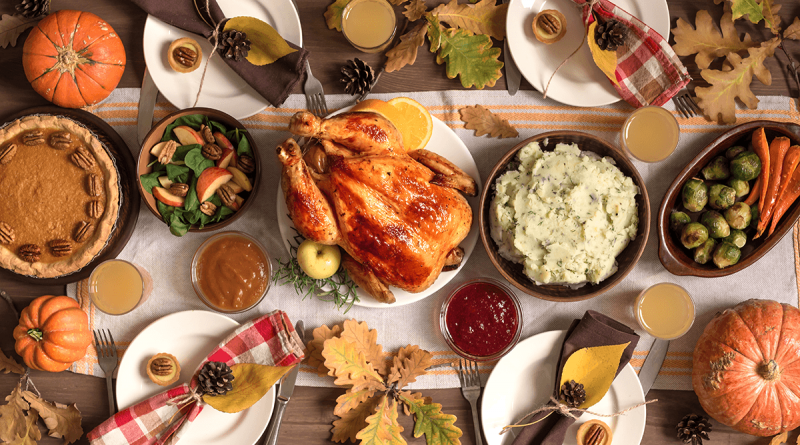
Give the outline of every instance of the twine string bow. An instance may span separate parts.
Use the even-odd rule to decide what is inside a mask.
[[[547,98],[547,92],[552,81],[558,71],[581,49],[588,36],[589,19],[592,15],[592,10],[596,4],[600,3],[600,0],[591,0],[583,5],[574,4],[575,6],[582,9],[588,6],[589,12],[583,21],[584,29],[584,36],[579,46],[564,60],[561,63],[551,75],[543,91],[543,98]]]
[[[205,0],[205,9],[208,13],[209,18],[213,21],[212,28],[212,34],[207,38],[213,46],[211,53],[205,62],[197,94],[192,107],[196,107],[204,84],[204,80],[210,60],[216,53],[219,46],[220,36],[220,29],[224,22],[216,23],[211,15],[210,4],[210,0]],[[205,20],[201,14],[201,19]],[[200,14],[199,10],[197,14]]]

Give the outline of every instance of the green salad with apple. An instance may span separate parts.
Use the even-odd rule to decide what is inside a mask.
[[[140,180],[143,189],[155,198],[158,211],[174,236],[182,236],[193,226],[201,229],[207,225],[223,221],[238,211],[253,189],[254,176],[256,172],[256,164],[249,141],[245,135],[246,129],[230,128],[201,114],[193,114],[178,118],[167,126],[160,142],[150,149],[152,172],[141,175]]]

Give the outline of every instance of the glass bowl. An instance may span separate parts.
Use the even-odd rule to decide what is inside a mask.
[[[215,311],[230,314],[240,313],[245,312],[255,307],[261,302],[268,292],[271,286],[272,266],[267,249],[257,240],[248,234],[238,231],[227,231],[216,234],[205,241],[199,246],[193,257],[191,267],[191,279],[194,290],[200,300],[210,308]],[[265,258],[267,267],[266,280],[266,286],[261,296],[257,298],[255,302],[249,306],[238,309],[228,309],[219,307],[210,301],[201,288],[199,284],[198,267],[198,263],[206,249],[216,241],[222,238],[231,236],[243,238],[251,242],[261,253]]]
[[[439,319],[440,329],[445,340],[452,350],[465,359],[476,361],[490,361],[499,359],[511,350],[518,342],[520,338],[523,324],[522,309],[519,300],[511,289],[502,283],[496,280],[488,278],[479,278],[465,282],[453,291],[445,300],[440,310]],[[511,302],[513,308],[516,312],[516,328],[508,342],[500,349],[487,355],[480,355],[476,352],[471,353],[466,351],[463,347],[458,344],[460,340],[454,337],[455,332],[451,332],[450,328],[447,321],[448,312],[453,306],[454,298],[462,291],[477,284],[485,284],[496,287],[505,294]],[[476,307],[481,314],[487,314],[489,308],[485,306]],[[485,333],[490,335],[495,333],[496,331]]]

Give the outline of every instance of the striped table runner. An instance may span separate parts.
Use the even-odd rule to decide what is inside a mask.
[[[573,318],[578,318],[588,309],[595,309],[637,329],[631,306],[639,291],[652,284],[665,281],[679,283],[693,295],[697,306],[697,319],[689,334],[673,342],[655,388],[691,390],[691,354],[698,336],[715,313],[748,298],[768,298],[795,305],[799,302],[797,278],[797,228],[760,261],[742,273],[715,279],[672,276],[657,260],[656,211],[670,182],[695,154],[730,126],[720,126],[699,118],[684,119],[676,114],[681,126],[681,139],[676,153],[664,162],[653,164],[634,162],[646,181],[653,211],[653,224],[645,254],[630,275],[610,292],[591,300],[573,303],[556,303],[539,300],[517,292],[523,304],[524,338],[549,330],[565,329]],[[572,130],[590,132],[617,146],[618,130],[632,109],[624,103],[590,109],[569,107],[542,98],[539,93],[524,90],[512,98],[504,91],[461,91],[401,93],[417,100],[448,125],[466,143],[484,179],[498,160],[521,139],[549,130]],[[172,237],[164,225],[142,205],[136,232],[120,257],[143,265],[154,277],[154,292],[146,304],[122,318],[109,316],[95,310],[88,301],[86,282],[68,286],[69,294],[78,298],[90,316],[91,328],[110,328],[123,352],[134,336],[151,322],[167,314],[188,309],[207,309],[193,293],[188,270],[194,251],[210,234],[188,234],[182,238]],[[446,347],[435,320],[443,300],[456,286],[470,278],[484,276],[504,280],[491,264],[480,242],[460,274],[440,291],[417,303],[396,308],[374,309],[355,307],[346,315],[337,311],[331,304],[315,300],[303,300],[288,286],[274,287],[259,307],[249,313],[231,317],[241,322],[277,308],[285,311],[292,320],[304,320],[307,327],[336,324],[350,318],[366,321],[379,332],[378,340],[389,352],[407,344],[416,344],[434,353],[435,363],[448,363],[458,358]],[[292,95],[282,108],[266,110],[242,121],[254,136],[262,157],[262,187],[251,210],[227,229],[246,231],[262,241],[273,257],[288,257],[278,233],[275,206],[280,170],[272,150],[289,135],[285,129],[291,115],[305,107],[304,95]],[[136,128],[138,89],[117,89],[105,102],[89,109],[112,125],[137,153]],[[507,119],[520,131],[520,138],[500,140],[476,136],[461,123],[458,109],[479,103]],[[758,111],[739,110],[739,123],[760,119],[797,122],[800,114],[793,100],[780,97],[762,97]],[[454,370],[442,367],[412,384],[412,388],[446,388],[459,386]],[[309,386],[331,386],[333,379],[317,377],[308,365],[303,367],[298,384]],[[72,368],[74,372],[102,375],[93,350]],[[638,370],[644,362],[653,339],[640,330],[642,337],[631,364]],[[337,109],[351,104],[351,98],[342,94],[327,96],[329,108]],[[167,102],[158,102],[154,118],[160,119],[175,109]],[[494,362],[479,366],[484,379],[491,373]],[[387,99],[397,95],[377,94],[370,97]],[[675,114],[672,102],[665,106]]]

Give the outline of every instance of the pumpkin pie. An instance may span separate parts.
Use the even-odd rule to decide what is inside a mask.
[[[87,128],[69,118],[41,115],[21,118],[0,129],[0,266],[19,274],[47,278],[70,274],[86,266],[106,245],[119,214],[120,193],[119,178],[114,162],[101,143]]]

